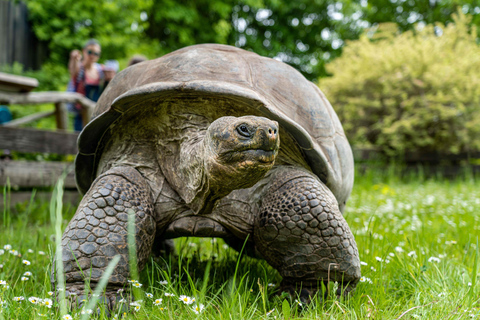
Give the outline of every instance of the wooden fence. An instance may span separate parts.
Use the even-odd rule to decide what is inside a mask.
[[[0,104],[14,104],[19,105],[52,103],[52,111],[38,113],[26,116],[0,125],[0,149],[31,153],[37,152],[42,153],[52,153],[66,155],[73,155],[77,153],[76,141],[79,133],[67,132],[68,118],[66,103],[79,103],[82,107],[85,123],[89,121],[92,111],[95,106],[94,102],[77,93],[65,92],[25,92],[34,88],[38,84],[31,78],[16,76],[0,73],[0,94]],[[71,169],[73,165],[71,162],[47,162],[25,161],[13,161],[9,159],[0,160],[0,185],[7,185],[7,183],[15,189],[21,188],[50,187],[54,185],[59,177],[66,169],[69,173],[65,182],[65,188],[75,188],[75,183],[73,173]],[[19,128],[20,125],[48,116],[55,116],[57,125],[57,131],[50,131],[33,129]]]
[[[36,37],[32,30],[31,26],[28,21],[28,10],[24,3],[17,1],[12,1],[0,0],[0,66],[5,65],[11,65],[15,62],[19,62],[27,69],[38,70],[47,57],[48,53],[48,49],[46,43],[40,42]]]

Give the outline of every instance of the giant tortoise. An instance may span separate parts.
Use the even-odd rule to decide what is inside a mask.
[[[336,281],[340,284],[337,294],[350,292],[360,279],[360,264],[355,240],[342,214],[353,185],[353,159],[351,149],[336,114],[322,92],[293,68],[279,61],[226,45],[204,44],[183,48],[157,59],[135,65],[117,74],[99,100],[92,119],[79,136],[75,172],[78,188],[85,195],[62,237],[62,258],[68,292],[83,295],[85,276],[93,284],[97,283],[114,256],[120,255],[121,259],[109,280],[106,292],[107,304],[112,308],[119,288],[125,287],[129,279],[127,228],[129,212],[135,214],[135,233],[138,268],[142,269],[150,255],[165,240],[183,236],[219,237],[240,248],[244,241],[283,276],[281,288],[291,293],[299,293],[303,300],[315,293],[321,282]]]

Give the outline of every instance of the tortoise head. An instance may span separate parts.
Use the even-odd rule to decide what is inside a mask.
[[[260,180],[273,166],[278,153],[280,141],[278,123],[263,117],[252,116],[234,117],[229,116],[219,118],[212,123],[207,130],[205,142],[206,155],[205,164],[210,186],[218,185],[231,190],[250,187]]]

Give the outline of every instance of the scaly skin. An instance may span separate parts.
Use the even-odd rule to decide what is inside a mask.
[[[311,173],[291,167],[285,167],[278,170],[270,176],[270,184],[266,187],[260,210],[255,219],[254,238],[256,248],[271,265],[278,270],[283,278],[282,289],[291,293],[298,292],[303,301],[308,302],[318,289],[321,282],[336,281],[341,283],[337,294],[347,294],[354,289],[360,278],[360,264],[357,247],[353,236],[345,220],[339,210],[336,199],[327,187],[315,177]]]
[[[135,214],[135,233],[137,256],[139,271],[143,268],[150,254],[155,234],[156,225],[153,214],[154,210],[150,187],[136,170],[128,167],[116,167],[101,175],[96,179],[78,207],[77,211],[64,232],[62,239],[62,258],[66,279],[66,285],[67,295],[72,295],[78,297],[78,302],[84,299],[84,281],[90,279],[92,289],[100,279],[108,264],[116,255],[120,255],[120,260],[109,280],[106,297],[107,306],[111,308],[120,297],[117,291],[126,285],[129,278],[127,227],[128,221],[128,211],[133,210]]]

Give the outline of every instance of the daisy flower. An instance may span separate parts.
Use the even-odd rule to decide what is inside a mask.
[[[64,320],[72,320],[73,319],[72,316],[71,316],[68,314],[65,315],[61,318]]]
[[[37,304],[39,303],[41,299],[40,299],[36,297],[29,297],[28,300],[33,304]]]
[[[28,271],[24,273],[24,276],[31,276],[32,274],[32,273]]]
[[[193,309],[194,313],[198,314],[202,312],[204,308],[204,305],[203,304],[199,304],[199,305],[192,306],[192,311]]]
[[[268,316],[274,312],[276,310],[274,309],[271,310],[266,313],[266,316]]]
[[[195,298],[192,298],[185,295],[181,295],[179,298],[179,300],[183,302],[183,303],[188,305],[192,304],[195,300]]]
[[[30,279],[27,277],[21,277],[21,281],[26,281]]]
[[[360,282],[367,282],[371,284],[372,282],[370,278],[362,276],[360,279]]]
[[[8,283],[4,280],[0,280],[0,285],[6,286],[7,284]]]
[[[157,306],[161,304],[163,300],[164,299],[159,298],[159,299],[154,300],[153,304]]]
[[[41,255],[45,255],[45,252],[43,251],[38,251],[38,254]]]
[[[47,298],[45,299],[43,299],[41,305],[45,306],[49,308],[51,308],[53,305],[53,303],[51,299]]]
[[[151,293],[146,293],[147,298],[153,298],[153,294]]]
[[[0,249],[0,255],[3,255],[5,252],[3,249]]]
[[[142,287],[142,284],[138,282],[134,282],[132,285],[135,287],[139,288]]]
[[[22,296],[18,296],[20,297],[14,297],[13,300],[17,302],[20,302],[24,300],[25,298]]]
[[[23,260],[22,263],[27,266],[28,266],[32,263],[31,262],[27,260]]]
[[[164,295],[167,297],[172,297],[175,295],[173,293],[169,293],[165,292]]]
[[[164,281],[160,281],[159,284],[164,285],[168,285],[168,281],[166,280],[162,280]]]
[[[268,287],[275,287],[275,284],[273,283],[268,283]]]
[[[29,253],[33,253],[35,252],[31,249],[28,249],[27,252]]]
[[[81,313],[82,315],[85,314],[92,314],[93,312],[93,310],[91,309],[82,309]]]
[[[53,296],[54,292],[50,291],[48,293],[49,296]]]
[[[295,302],[298,306],[302,306],[302,303],[296,299]]]
[[[6,245],[4,245],[4,249],[7,250],[7,251],[12,249],[12,246],[8,244]]]
[[[137,302],[130,303],[130,306],[132,306],[134,311],[137,312],[139,311],[141,307],[139,303],[138,302]]]
[[[434,262],[439,263],[441,260],[438,258],[433,256],[429,258],[428,261],[429,262]]]

